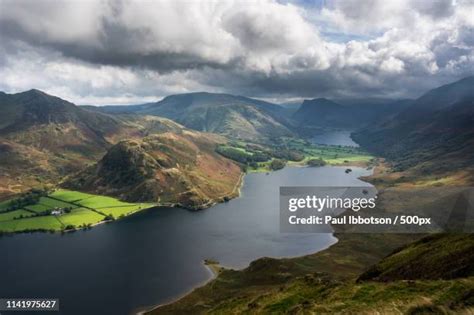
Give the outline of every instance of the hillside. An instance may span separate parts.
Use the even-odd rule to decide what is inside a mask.
[[[394,162],[394,170],[404,170],[416,166],[420,172],[446,173],[452,170],[460,170],[474,166],[474,88],[474,77],[469,77],[430,91],[414,101],[410,107],[391,118],[373,126],[367,127],[354,133],[353,138],[363,146],[375,153],[383,156]]]
[[[87,163],[101,156],[109,143],[107,137],[125,131],[120,121],[116,118],[83,110],[66,101],[37,90],[30,91],[14,94],[0,94],[0,145],[2,149],[0,153],[0,158],[4,163],[0,163],[1,175],[1,185],[2,195],[18,192],[35,185],[50,183],[65,174],[78,170]]]
[[[351,128],[357,121],[357,117],[352,117],[348,116],[350,108],[325,98],[316,98],[318,99],[304,100],[298,110],[293,114],[292,118],[296,120],[299,123],[304,125],[324,127],[346,127]]]
[[[214,203],[223,201],[238,195],[241,178],[241,171],[238,165],[215,152],[217,145],[225,142],[224,138],[213,135],[183,130],[177,133],[167,132],[146,137],[141,140],[124,140],[110,148],[103,158],[96,164],[79,173],[72,176],[63,183],[63,187],[106,195],[116,196],[123,200],[139,202],[146,201],[172,205],[176,204],[191,209],[198,209],[207,207]]]
[[[383,281],[426,279],[436,280],[439,279],[451,279],[474,276],[474,234],[436,234],[424,238],[411,244],[402,247],[398,249],[359,276],[358,281],[365,281],[370,280]]]
[[[96,108],[102,111],[112,113],[132,113],[144,115],[154,115],[169,118],[189,128],[196,130],[221,134],[233,138],[261,142],[284,136],[288,136],[293,134],[287,127],[287,121],[284,115],[284,109],[277,105],[254,99],[226,94],[207,93],[201,92],[176,95],[171,95],[156,103],[123,107],[116,106]]]
[[[170,132],[177,133],[183,130],[182,126],[170,120],[154,116],[134,115],[110,115],[85,109],[59,98],[37,90],[13,94],[0,93],[0,198],[2,199],[30,188],[57,184],[62,177],[79,171],[102,158],[109,148],[116,143],[125,139],[139,139],[145,136],[159,133]]]
[[[369,99],[333,101],[325,98],[316,98],[318,99],[305,100],[301,105],[297,111],[293,113],[292,118],[300,133],[312,135],[315,131],[327,129],[340,129],[353,130],[373,123],[380,119],[386,118],[402,110],[407,107],[411,100],[373,100]]]

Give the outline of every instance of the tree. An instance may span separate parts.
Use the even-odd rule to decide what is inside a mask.
[[[284,168],[286,164],[286,162],[285,160],[277,159],[273,159],[271,163],[270,164],[270,169],[276,171],[274,170],[278,170]]]
[[[320,167],[326,165],[326,163],[320,156],[319,158],[311,159],[306,162],[307,166],[312,167]]]

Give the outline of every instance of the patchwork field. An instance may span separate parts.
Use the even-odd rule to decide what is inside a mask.
[[[71,208],[78,207],[73,204],[59,200],[50,198],[48,197],[41,197],[38,203],[49,208],[62,208],[73,207]]]
[[[374,158],[363,149],[357,147],[334,145],[313,144],[301,139],[287,139],[286,145],[289,149],[301,152],[305,155],[305,160],[316,158],[321,158],[329,164],[336,165],[358,162],[367,162]]]
[[[71,230],[81,228],[86,228],[104,221],[112,220],[123,217],[138,211],[153,207],[155,204],[147,203],[127,203],[114,198],[61,189],[40,197],[35,201],[31,201],[26,205],[20,203],[20,207],[18,200],[25,199],[25,195],[9,200],[0,203],[0,232],[8,232],[47,231],[56,231]]]
[[[308,161],[315,159],[322,159],[326,165],[341,165],[366,166],[370,165],[374,157],[361,148],[347,146],[331,145],[314,144],[302,139],[288,138],[282,138],[280,146],[269,146],[257,145],[240,141],[234,141],[228,144],[219,146],[217,152],[246,166],[248,172],[269,172],[272,168],[272,162],[277,159],[287,162],[290,165],[307,165]]]

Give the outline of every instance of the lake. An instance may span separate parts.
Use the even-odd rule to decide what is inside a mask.
[[[287,185],[302,186],[371,186],[356,178],[371,172],[361,168],[353,168],[353,173],[345,174],[345,167],[322,167],[318,168],[287,168],[267,175],[263,173],[246,175],[241,197],[199,212],[168,208],[157,208],[145,211],[116,222],[95,227],[90,230],[63,234],[21,234],[0,238],[0,268],[1,272],[0,297],[37,297],[60,298],[60,314],[129,314],[141,307],[162,303],[181,295],[210,279],[211,274],[203,264],[204,259],[215,259],[225,266],[242,269],[253,260],[263,256],[278,257],[299,256],[319,251],[338,241],[330,234],[287,234],[279,232],[279,187]]]
[[[335,145],[349,146],[360,147],[357,143],[352,140],[351,135],[352,131],[346,130],[336,130],[332,131],[328,131],[314,135],[312,138],[312,142],[316,144]]]

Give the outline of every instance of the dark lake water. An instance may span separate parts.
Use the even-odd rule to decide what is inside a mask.
[[[319,144],[334,145],[351,146],[358,147],[359,145],[350,138],[351,131],[345,130],[336,130],[334,131],[329,131],[315,135],[312,138],[313,143]]]
[[[268,174],[250,174],[246,176],[241,197],[206,210],[197,212],[168,208],[151,209],[116,222],[95,227],[91,230],[65,234],[22,234],[0,238],[0,268],[1,272],[0,297],[47,297],[60,299],[61,314],[129,314],[141,307],[162,303],[181,295],[210,278],[210,273],[203,263],[203,259],[212,258],[229,267],[242,268],[257,258],[265,256],[276,257],[302,255],[319,251],[338,241],[330,234],[285,234],[279,232],[279,187],[287,185],[304,186],[335,186],[368,185],[356,178],[370,173],[366,170],[354,167],[352,173],[346,175],[343,167],[323,167],[319,168],[288,168]]]

